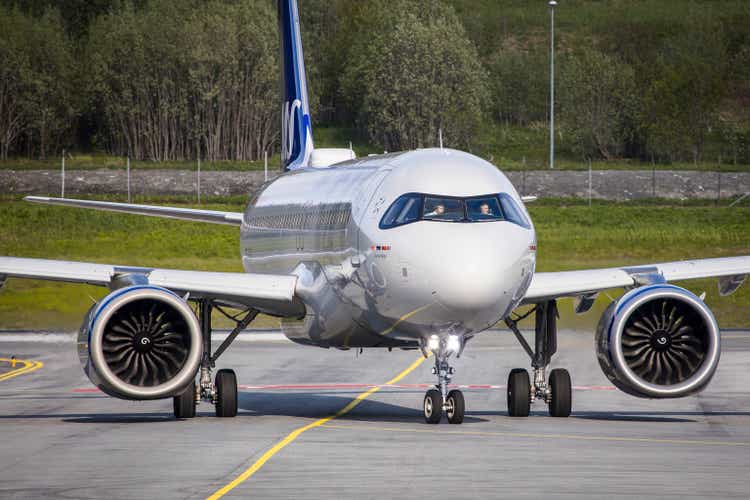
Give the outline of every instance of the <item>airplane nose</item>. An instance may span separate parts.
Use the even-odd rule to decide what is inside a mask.
[[[435,293],[439,302],[448,309],[463,314],[482,311],[495,308],[499,309],[510,300],[524,272],[520,262],[529,246],[519,234],[513,235],[514,231],[500,232],[497,227],[489,228],[485,223],[478,227],[462,228],[460,237],[451,240],[451,244],[435,253],[435,257],[441,264],[434,268],[441,269],[432,279]]]

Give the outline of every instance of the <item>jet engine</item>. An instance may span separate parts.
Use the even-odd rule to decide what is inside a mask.
[[[145,285],[136,285],[114,291],[90,309],[79,332],[78,347],[79,356],[85,372],[91,381],[103,391],[112,396],[132,400],[144,400],[165,398],[180,394],[195,377],[200,364],[202,352],[202,338],[200,326],[195,315],[186,301],[166,289]]]
[[[718,365],[720,354],[720,331],[713,314],[701,299],[683,288],[666,284],[658,284],[631,290],[609,306],[600,320],[596,334],[597,355],[601,368],[613,384],[621,390],[634,396],[646,398],[674,398],[687,396],[700,391],[709,383]]]

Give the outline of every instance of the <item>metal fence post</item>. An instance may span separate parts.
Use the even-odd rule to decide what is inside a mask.
[[[64,148],[62,152],[61,173],[61,198],[65,198],[65,150]]]
[[[589,186],[588,187],[588,204],[590,208],[592,204],[592,163],[590,157],[588,160],[588,182]]]
[[[131,203],[131,180],[130,163],[130,159],[128,155],[127,160],[126,166],[127,172],[127,195],[128,203]]]
[[[268,157],[267,152],[268,151],[264,150],[264,181],[267,182],[268,180]]]

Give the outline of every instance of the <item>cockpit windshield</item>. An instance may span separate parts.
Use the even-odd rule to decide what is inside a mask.
[[[379,227],[385,229],[399,226],[420,220],[451,222],[474,222],[507,221],[527,228],[531,227],[529,222],[524,213],[511,196],[505,193],[465,198],[410,193],[399,197],[389,208],[381,220]]]
[[[423,218],[431,220],[456,221],[461,221],[464,217],[464,203],[462,199],[448,198],[442,198],[425,196],[424,201],[424,207]]]

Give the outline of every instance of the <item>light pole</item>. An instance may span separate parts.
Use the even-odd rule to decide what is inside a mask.
[[[554,169],[554,90],[554,9],[557,4],[558,3],[554,0],[549,1],[550,9],[550,28],[551,32],[550,41],[550,103],[550,169]]]

